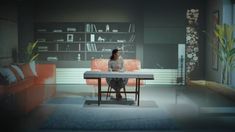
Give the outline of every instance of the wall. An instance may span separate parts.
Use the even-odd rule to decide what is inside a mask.
[[[17,21],[17,3],[15,2],[9,2],[3,1],[5,2],[1,2],[0,7],[0,46],[1,44],[0,53],[0,65],[4,65],[13,61],[17,61],[17,50],[18,46]]]
[[[18,4],[18,8],[19,15],[18,20],[19,30],[18,35],[19,33],[19,61],[22,62],[26,62],[26,56],[25,51],[26,53],[26,47],[28,44],[29,43],[34,41],[34,2],[29,0],[21,0]]]
[[[136,35],[137,44],[136,45],[137,49],[141,49],[142,41],[142,32],[138,31],[142,25],[142,21],[141,23],[142,17],[139,11],[139,5],[138,1],[130,0],[125,0],[125,2],[117,0],[88,0],[90,1],[84,0],[49,0],[51,1],[45,0],[34,0],[34,2],[30,2],[26,0],[21,2],[19,9],[21,14],[19,19],[20,31],[20,39],[19,41],[20,45],[21,57],[20,61],[24,61],[25,56],[24,55],[24,50],[26,46],[29,42],[34,40],[34,29],[35,23],[40,22],[131,22],[136,23],[136,30],[139,32]],[[138,54],[142,51],[137,50]],[[137,56],[137,58],[141,56]]]
[[[153,62],[162,63],[159,65],[163,65],[163,68],[177,68],[177,62],[176,58],[177,52],[177,45],[180,43],[185,43],[185,30],[186,10],[189,8],[200,8],[200,22],[199,27],[201,30],[205,29],[205,17],[204,13],[205,9],[205,0],[157,0],[159,1],[150,0],[146,1],[142,0],[124,0],[126,1],[118,0],[89,0],[91,1],[83,0],[42,0],[36,0],[31,6],[21,7],[22,18],[21,19],[21,26],[25,21],[28,26],[22,26],[21,32],[20,45],[25,45],[28,41],[32,40],[33,27],[32,23],[37,22],[127,22],[132,21],[136,23],[137,33],[136,58],[141,60],[143,68],[157,68]],[[200,61],[197,69],[193,73],[193,77],[203,79],[205,75],[205,61],[204,57],[205,53],[204,38],[201,36],[199,47],[200,51],[199,57]],[[170,49],[172,50],[165,51],[165,49]],[[172,60],[172,56],[176,57]]]
[[[211,18],[213,11],[219,10],[220,14],[220,23],[234,24],[233,19],[232,12],[233,8],[230,0],[208,0],[207,7],[207,16],[210,16],[208,17],[207,18],[207,31],[211,33],[213,30],[211,26],[212,21],[210,20],[213,18]],[[209,52],[206,52],[206,80],[215,81],[221,83],[221,77],[222,69],[220,61],[219,63],[218,70],[215,70],[211,68],[211,49],[209,41],[207,41],[206,46],[206,50]],[[235,86],[235,72],[233,72],[232,75],[232,85]]]
[[[197,8],[200,12],[199,17],[199,56],[199,63],[196,69],[192,74],[192,79],[203,79],[205,75],[204,66],[205,68],[205,63],[204,56],[205,52],[204,47],[204,37],[201,32],[205,27],[205,17],[204,13],[205,9],[205,1],[201,0],[160,0],[156,1],[145,1],[144,8],[144,34],[143,57],[144,67],[149,68],[162,68],[167,69],[172,68],[177,69],[177,65],[178,59],[177,57],[178,53],[178,44],[185,44],[186,38],[185,39],[186,25],[186,13],[187,9]]]

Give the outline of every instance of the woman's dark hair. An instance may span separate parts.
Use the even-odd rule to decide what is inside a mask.
[[[116,49],[113,49],[112,54],[110,57],[110,60],[113,60],[114,58],[114,54],[115,54],[120,50]]]

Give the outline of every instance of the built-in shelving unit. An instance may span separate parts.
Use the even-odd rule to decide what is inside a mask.
[[[136,58],[135,33],[135,24],[131,23],[123,22],[98,22],[95,23],[91,22],[83,23],[85,22],[53,22],[55,23],[49,22],[51,23],[35,23],[35,40],[38,40],[37,50],[39,54],[39,59],[37,60],[41,62],[52,63],[58,63],[59,61],[89,61],[96,58],[108,58],[111,54],[112,49],[116,48],[120,48],[123,58]],[[78,63],[84,63],[80,62]]]

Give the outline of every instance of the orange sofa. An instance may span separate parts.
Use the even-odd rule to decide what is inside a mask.
[[[91,60],[91,71],[108,71],[108,63],[109,59],[95,59]],[[124,59],[124,67],[126,71],[137,71],[141,69],[141,64],[140,60],[136,59]],[[86,79],[86,84],[89,85],[98,85],[98,80],[94,79]],[[135,86],[136,84],[136,79],[132,78],[129,78],[128,81],[127,85],[130,86]],[[106,80],[107,79],[103,78],[101,80],[101,85],[107,85]],[[141,80],[140,84],[143,85],[143,80]]]
[[[32,76],[28,77],[23,80],[17,81],[16,83],[8,85],[0,85],[0,111],[5,111],[0,114],[4,114],[4,112],[6,112],[12,114],[23,114],[27,113],[31,111],[40,104],[46,99],[52,96],[56,93],[56,85],[55,87],[56,79],[56,68],[55,64],[36,64],[36,66],[37,76]]]

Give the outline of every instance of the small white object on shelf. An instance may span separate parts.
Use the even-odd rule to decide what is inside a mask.
[[[67,30],[69,32],[76,32],[76,28],[68,27]]]
[[[48,58],[47,56],[47,61],[57,61],[59,59],[55,56],[56,57],[49,56]]]
[[[118,30],[117,29],[113,29],[112,32],[118,32]]]

